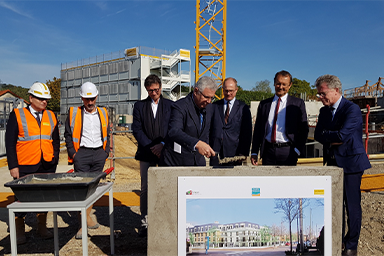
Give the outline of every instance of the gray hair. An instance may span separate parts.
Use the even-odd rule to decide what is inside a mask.
[[[199,88],[197,89],[202,92],[207,88],[207,89],[216,91],[218,86],[213,78],[207,76],[203,76],[196,82],[195,87],[195,88]]]
[[[319,77],[318,77],[315,83],[316,88],[318,88],[324,83],[326,83],[329,89],[334,89],[338,88],[340,93],[342,92],[342,85],[340,79],[336,76],[327,74]]]

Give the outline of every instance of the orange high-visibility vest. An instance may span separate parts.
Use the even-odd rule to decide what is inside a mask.
[[[82,120],[81,111],[82,111],[81,107],[70,107],[69,114],[69,119],[72,135],[72,140],[74,147],[75,151],[77,152],[80,147],[81,134],[82,128]],[[108,114],[106,108],[102,107],[102,108],[97,107],[97,109],[100,119],[102,131],[102,137],[103,147],[104,151],[106,149],[107,141],[108,116]],[[69,163],[73,163],[73,161],[72,157],[68,156],[68,161]]]
[[[37,165],[41,160],[41,155],[43,155],[43,159],[48,162],[53,161],[54,153],[52,134],[54,129],[57,124],[57,120],[53,112],[49,110],[43,111],[40,127],[36,119],[26,107],[21,109],[14,109],[18,125],[18,139],[16,145],[16,150],[18,162],[19,165]]]

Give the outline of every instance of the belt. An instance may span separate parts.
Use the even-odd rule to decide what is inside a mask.
[[[91,150],[96,150],[104,148],[101,146],[96,148],[92,148],[81,146],[80,148]]]
[[[277,143],[272,143],[266,140],[266,143],[269,144],[270,147],[276,148],[287,147],[291,146],[291,142]]]

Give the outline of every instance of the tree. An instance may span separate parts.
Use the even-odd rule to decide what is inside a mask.
[[[271,232],[268,226],[261,226],[260,228],[260,232],[261,246],[267,246],[270,241],[271,243]]]
[[[281,231],[280,227],[275,224],[273,224],[271,228],[271,232],[273,233],[271,233],[273,236],[273,241],[275,246],[276,242],[276,236],[279,236],[281,240],[281,235],[279,235]]]
[[[304,98],[304,95],[306,95],[306,99],[315,99],[316,97],[317,90],[315,88],[311,88],[310,83],[304,80],[296,79],[298,78],[293,78],[292,85],[292,86],[289,91],[289,94],[293,96],[301,98],[301,94]]]
[[[238,91],[236,95],[236,99],[240,100],[244,102],[249,106],[251,101],[260,101],[269,98],[273,96],[273,93],[264,92],[260,91],[251,91],[243,90],[239,85],[238,87]]]
[[[270,85],[270,81],[268,80],[264,80],[256,82],[255,87],[252,88],[252,91],[256,91],[260,92],[271,93],[272,91]]]
[[[2,84],[0,88],[2,90],[9,90],[28,102],[29,102],[29,99],[28,88],[26,88],[19,86],[15,86],[11,84]]]
[[[274,213],[282,212],[284,215],[283,219],[288,221],[289,225],[290,248],[291,253],[292,251],[292,229],[291,225],[293,220],[295,219],[299,212],[299,208],[300,204],[298,198],[284,198],[280,199],[275,199],[275,207],[274,207],[277,211]]]
[[[61,83],[61,79],[56,79],[58,78],[54,77],[52,82],[51,80],[46,81],[46,83],[49,88],[51,94],[51,98],[48,103],[47,108],[48,109],[53,111],[54,112],[59,112],[60,110],[60,93]]]

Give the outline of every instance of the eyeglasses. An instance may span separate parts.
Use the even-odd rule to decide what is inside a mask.
[[[49,100],[50,99],[41,98],[34,96],[33,97],[40,101],[44,101],[48,102]]]
[[[205,95],[199,90],[197,91],[206,99],[212,101],[216,98],[214,97],[210,97]]]
[[[147,89],[148,94],[149,93],[154,93],[152,92],[158,93],[160,90],[160,88],[155,88],[157,89]]]
[[[85,100],[90,101],[95,101],[96,99],[96,97],[91,97],[93,98],[84,98]]]
[[[331,91],[330,90],[316,94],[316,97],[319,98],[323,98]]]

